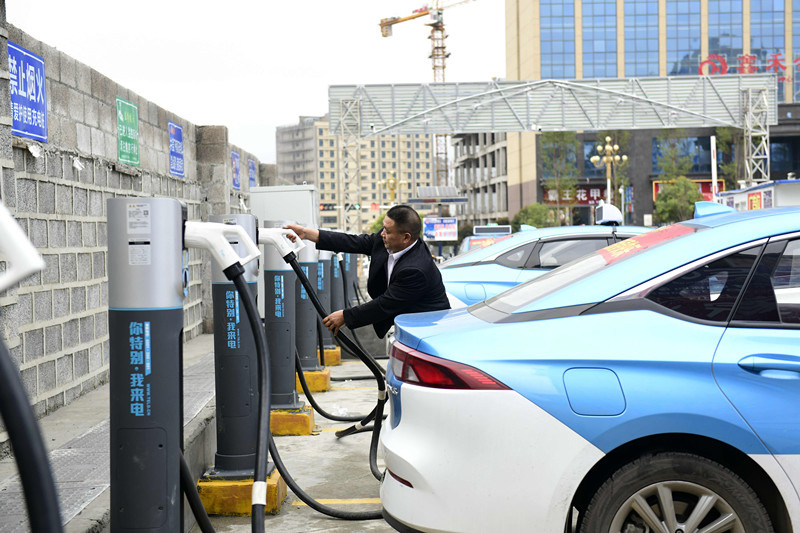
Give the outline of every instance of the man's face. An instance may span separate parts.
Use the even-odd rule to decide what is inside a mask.
[[[393,220],[387,216],[383,220],[383,229],[381,233],[385,247],[391,254],[405,249],[411,242],[411,235],[408,233],[402,233],[396,226],[394,220]]]

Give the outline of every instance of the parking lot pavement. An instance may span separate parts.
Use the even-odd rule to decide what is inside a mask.
[[[315,420],[318,430],[312,436],[284,436],[275,438],[279,452],[287,468],[301,488],[312,497],[339,509],[350,511],[379,510],[379,483],[370,472],[368,457],[371,433],[363,433],[340,439],[335,438],[334,432],[351,424],[342,422],[332,422],[315,413]],[[332,518],[319,513],[306,506],[290,490],[279,514],[266,517],[266,530],[284,532],[389,532],[394,531],[384,520],[348,521]],[[377,387],[374,378],[360,380],[332,381],[330,391],[313,395],[315,399],[326,412],[339,415],[366,414],[373,408],[377,399]],[[210,517],[217,532],[242,532],[250,530],[250,517]],[[370,375],[369,370],[361,362],[345,359],[340,366],[330,367],[332,377],[356,377]],[[379,449],[379,466],[383,471],[382,454]],[[386,360],[379,361],[385,366]]]

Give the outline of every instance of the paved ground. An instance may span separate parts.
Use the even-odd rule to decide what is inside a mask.
[[[109,480],[108,453],[108,385],[87,394],[39,421],[48,447],[59,494],[63,522],[68,533],[108,531]],[[315,413],[318,430],[314,435],[301,437],[277,437],[276,441],[284,462],[300,486],[313,497],[345,510],[379,510],[379,484],[369,471],[368,457],[370,434],[359,434],[339,440],[334,436],[335,430],[346,427],[348,423],[332,422]],[[203,335],[185,344],[184,352],[185,373],[184,378],[185,436],[193,442],[201,442],[209,433],[212,447],[214,434],[213,335]],[[355,522],[329,518],[300,503],[291,491],[279,514],[265,517],[267,531],[296,532],[389,532],[393,529],[382,520]],[[377,389],[374,378],[332,382],[332,390],[315,396],[323,409],[335,414],[364,414],[371,410],[377,399]],[[13,456],[0,460],[0,533],[29,531],[26,511]],[[332,377],[356,377],[371,375],[360,361],[345,358],[340,366],[330,367]],[[232,518],[212,517],[215,528],[220,532],[250,531],[250,517]],[[368,331],[361,334],[369,350],[376,354],[384,353],[384,344]],[[200,443],[186,448],[200,449],[208,445]]]
[[[370,434],[359,434],[338,440],[333,432],[350,424],[339,422],[332,422],[315,413],[315,421],[319,429],[315,435],[299,437],[277,437],[276,442],[283,461],[299,485],[311,496],[324,502],[334,501],[330,506],[349,511],[379,510],[379,483],[371,474],[368,461]],[[290,490],[279,515],[266,517],[266,530],[285,532],[390,532],[394,530],[382,520],[360,521],[346,521],[325,516],[302,504]],[[316,394],[315,398],[324,410],[334,414],[364,414],[370,411],[377,400],[375,380],[332,382],[332,391]],[[217,532],[242,532],[250,530],[250,517],[233,518],[211,517]],[[341,366],[331,368],[331,376],[340,377],[370,374],[361,362],[345,360]]]

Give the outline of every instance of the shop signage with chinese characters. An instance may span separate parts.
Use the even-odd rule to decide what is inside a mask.
[[[599,201],[605,198],[605,185],[581,185],[572,190],[568,190],[562,191],[560,199],[557,189],[545,189],[544,199],[547,205],[555,205],[559,204],[566,205],[597,205]]]

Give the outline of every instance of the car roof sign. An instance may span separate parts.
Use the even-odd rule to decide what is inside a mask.
[[[683,235],[697,231],[697,228],[687,226],[680,224],[673,224],[654,231],[634,236],[597,251],[605,260],[607,265],[652,246]]]

